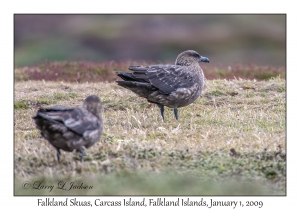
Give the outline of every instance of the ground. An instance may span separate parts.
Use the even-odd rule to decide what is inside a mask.
[[[15,195],[180,195],[286,195],[286,80],[279,77],[261,81],[239,79],[223,80],[219,79],[207,80],[202,96],[191,105],[179,109],[179,121],[175,120],[172,109],[165,109],[165,121],[163,122],[158,108],[124,88],[117,86],[114,82],[74,83],[55,81],[35,81],[31,80],[15,82],[14,111],[14,149]],[[79,162],[79,154],[62,152],[60,165],[57,161],[55,149],[43,138],[35,127],[31,117],[35,115],[39,107],[47,107],[55,105],[72,106],[80,106],[85,98],[93,94],[98,95],[104,104],[103,114],[104,124],[104,131],[100,141],[86,151],[86,155],[83,162]],[[69,190],[56,188],[61,180]],[[84,189],[73,189],[71,182],[75,185],[88,187]],[[30,182],[30,187],[24,187],[24,182]],[[48,190],[50,185],[55,186],[53,190]]]

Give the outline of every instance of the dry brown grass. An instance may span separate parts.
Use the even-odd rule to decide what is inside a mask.
[[[264,161],[259,157],[270,154],[284,154],[283,162],[285,166],[286,114],[286,80],[278,78],[266,81],[240,80],[208,80],[201,98],[191,105],[179,109],[179,121],[175,120],[172,109],[165,109],[165,122],[162,121],[158,108],[148,103],[143,99],[113,83],[72,83],[33,81],[15,82],[15,109],[14,116],[15,138],[15,177],[20,180],[43,176],[70,178],[74,177],[95,176],[102,173],[107,174],[117,171],[133,169],[160,172],[171,166],[180,173],[190,169],[189,161],[197,162],[202,161],[201,166],[192,166],[191,173],[203,175],[196,168],[211,164],[224,165],[225,169],[218,172],[222,175],[227,174],[226,167],[231,167],[229,162],[236,161],[240,155],[244,166],[251,165],[256,159]],[[57,104],[67,106],[80,106],[85,97],[92,94],[98,95],[104,103],[103,117],[104,121],[104,132],[99,143],[86,151],[87,156],[82,164],[77,159],[75,153],[61,152],[62,163],[58,164],[56,160],[55,151],[51,145],[41,137],[31,118],[41,106],[52,106]],[[281,174],[276,173],[276,183],[280,182],[280,189],[284,189],[285,181],[285,172]],[[265,172],[270,165],[259,165],[258,173],[253,175],[253,177]],[[219,158],[211,160],[216,161],[208,164],[210,156],[214,157],[215,153]],[[170,163],[170,158],[172,154],[179,159]],[[238,154],[229,153],[232,147]],[[252,169],[246,170],[251,174]],[[271,161],[279,160],[275,157]],[[207,175],[211,176],[208,169]],[[265,161],[270,161],[267,157]]]

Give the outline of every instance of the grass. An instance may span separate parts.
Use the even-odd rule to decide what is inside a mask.
[[[179,109],[179,122],[174,119],[173,110],[167,108],[165,112],[165,122],[162,122],[158,108],[114,83],[76,83],[45,81],[19,81],[15,83],[14,124],[15,133],[14,148],[15,195],[285,195],[286,191],[286,95],[285,91],[286,81],[280,77],[261,81],[240,79],[226,80],[207,80],[202,96],[191,105]],[[104,132],[99,142],[86,151],[84,162],[80,162],[78,154],[62,152],[61,164],[57,164],[55,149],[41,137],[31,118],[41,106],[46,107],[55,105],[80,106],[85,97],[92,94],[98,95],[104,103],[103,117],[104,121]],[[60,181],[81,183],[92,187],[92,189],[83,189],[61,190],[56,187]],[[46,186],[54,185],[55,187],[51,192],[47,189],[38,190],[31,187],[24,189],[22,184],[26,181],[32,183],[39,182]]]

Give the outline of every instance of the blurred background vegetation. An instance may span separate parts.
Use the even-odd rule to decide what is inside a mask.
[[[238,64],[247,65],[253,63],[257,65],[265,65],[277,67],[285,67],[286,59],[286,15],[281,14],[271,15],[146,15],[40,15],[15,14],[14,19],[14,37],[15,67],[37,64],[47,61],[72,61],[76,60],[93,61],[114,61],[119,62],[131,60],[136,61],[156,61],[162,63],[169,62],[173,63],[177,55],[184,50],[192,49],[197,51],[202,55],[210,58],[211,64],[225,66]]]

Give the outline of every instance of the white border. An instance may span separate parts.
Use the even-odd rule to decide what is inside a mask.
[[[53,0],[49,2],[33,1],[3,1],[1,12],[1,36],[0,40],[1,44],[1,81],[0,85],[2,101],[1,108],[1,130],[4,134],[1,139],[2,150],[0,159],[2,168],[1,173],[1,203],[4,208],[14,206],[23,208],[29,206],[33,209],[37,209],[37,197],[13,197],[13,92],[13,13],[20,13],[112,13],[216,13],[287,13],[287,96],[288,100],[287,107],[287,114],[288,123],[287,136],[288,140],[287,145],[288,174],[287,181],[287,197],[215,197],[219,200],[264,200],[264,207],[261,209],[274,209],[274,207],[286,207],[299,206],[298,196],[299,192],[299,143],[300,141],[298,132],[299,128],[299,79],[299,33],[299,22],[300,18],[297,5],[286,2],[262,1],[253,0],[248,2],[241,3],[241,1],[197,1],[191,0],[187,2],[183,1],[151,1],[150,5],[148,1],[104,1],[84,1],[80,2],[74,1],[61,1]],[[101,197],[101,199],[112,200],[123,199],[123,197]],[[97,197],[78,197],[82,200],[93,200]],[[62,199],[65,197],[56,197]],[[64,207],[56,207],[60,209]],[[208,199],[211,197],[204,197]]]

